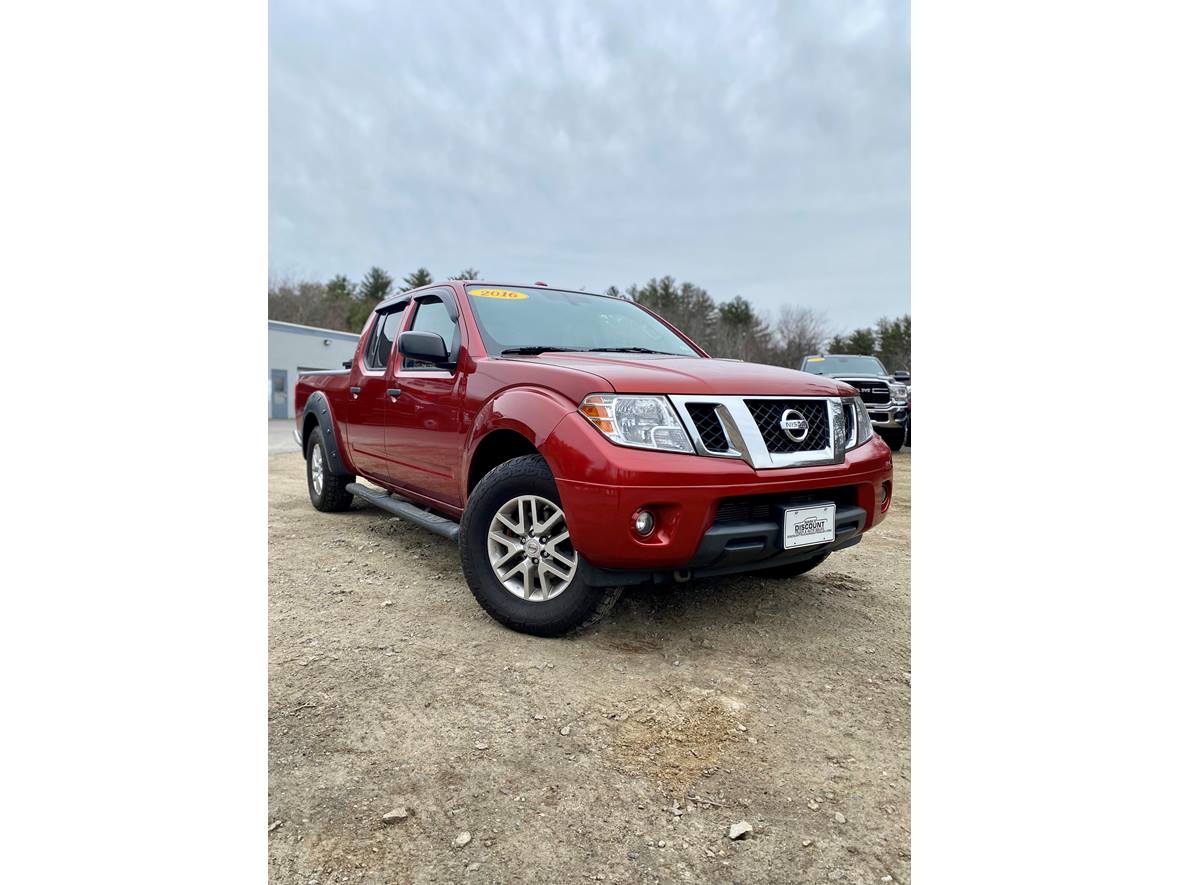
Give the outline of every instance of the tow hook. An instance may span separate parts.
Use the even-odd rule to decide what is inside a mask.
[[[680,583],[688,582],[691,578],[692,574],[690,569],[682,569],[673,571],[673,577],[675,582]]]

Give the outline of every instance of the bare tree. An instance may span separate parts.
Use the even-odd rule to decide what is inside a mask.
[[[330,297],[328,289],[323,283],[292,278],[272,276],[268,286],[268,318],[283,321],[324,328],[346,330],[350,328],[349,321],[350,300]]]
[[[791,368],[798,368],[806,355],[819,353],[824,343],[833,332],[826,315],[809,307],[797,305],[785,305],[780,308],[775,328],[782,353],[783,364]]]

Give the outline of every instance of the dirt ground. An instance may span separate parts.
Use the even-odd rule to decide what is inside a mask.
[[[308,502],[302,459],[293,452],[269,457],[269,865],[275,883],[594,882],[855,883],[908,882],[910,871],[910,457],[908,448],[895,458],[895,497],[890,516],[857,546],[836,554],[810,575],[787,582],[745,576],[626,591],[610,616],[579,638],[547,640],[512,633],[485,616],[463,582],[456,545],[360,503],[343,515],[318,513]],[[740,820],[754,827],[748,837],[731,842],[726,830]],[[402,806],[409,816],[385,825],[383,815]]]

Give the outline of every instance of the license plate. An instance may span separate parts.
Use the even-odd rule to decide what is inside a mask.
[[[785,549],[830,542],[835,539],[835,504],[824,504],[784,510],[784,521],[783,544]]]

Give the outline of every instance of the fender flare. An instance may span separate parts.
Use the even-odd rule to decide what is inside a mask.
[[[303,454],[306,459],[309,438],[308,423],[310,416],[314,415],[322,430],[328,470],[334,475],[345,476],[353,475],[352,471],[348,469],[341,452],[338,433],[327,398],[322,391],[315,391],[309,398],[305,406],[301,428],[303,443]]]
[[[523,437],[539,451],[553,470],[552,453],[547,453],[547,442],[552,431],[567,415],[576,410],[576,404],[547,389],[532,387],[512,387],[504,390],[488,399],[473,419],[464,449],[461,470],[465,488],[475,454],[486,436],[498,430],[511,430]]]

